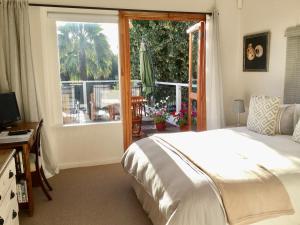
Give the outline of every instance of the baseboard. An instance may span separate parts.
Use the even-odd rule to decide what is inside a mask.
[[[103,165],[119,163],[121,162],[121,159],[119,158],[113,158],[109,159],[96,161],[92,161],[78,162],[71,162],[59,164],[59,169],[63,170],[64,169],[76,168],[81,167],[85,167],[94,166]]]

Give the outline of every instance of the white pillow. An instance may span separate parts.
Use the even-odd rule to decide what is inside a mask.
[[[293,140],[296,142],[300,143],[300,120],[299,120],[295,128],[293,135]]]
[[[249,114],[247,122],[247,128],[252,131],[262,134],[267,135],[273,135],[275,134],[276,122],[279,110],[280,102],[280,98],[278,97],[264,96],[252,96],[250,102],[249,110]]]

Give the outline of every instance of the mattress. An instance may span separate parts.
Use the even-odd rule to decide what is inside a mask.
[[[144,151],[151,142],[143,143],[146,142],[142,140],[133,144],[124,156],[122,162],[125,169],[133,178],[133,186],[138,198],[152,221],[156,225],[175,225],[179,224],[192,225],[196,224],[215,225],[222,225],[226,224],[226,215],[223,208],[222,201],[217,189],[214,184],[206,174],[192,166],[172,151],[164,146],[160,146],[163,151],[158,151],[150,146],[148,146],[149,151]],[[292,141],[290,136],[263,136],[242,127],[222,130],[208,131],[213,136],[224,132],[245,137],[263,144],[268,151],[274,152],[275,158],[278,156],[284,157],[286,165],[280,165],[282,169],[274,171],[285,187],[289,195],[296,214],[278,217],[264,220],[254,225],[267,225],[271,224],[276,225],[282,224],[289,225],[294,225],[299,224],[300,218],[299,214],[300,210],[300,195],[297,189],[300,184],[300,145]]]

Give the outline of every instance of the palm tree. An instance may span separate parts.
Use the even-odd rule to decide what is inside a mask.
[[[105,35],[102,33],[102,29],[99,24],[83,23],[66,23],[58,27],[58,36],[61,71],[61,80],[93,80],[101,78],[106,78],[110,76],[112,71],[112,63],[113,55]]]

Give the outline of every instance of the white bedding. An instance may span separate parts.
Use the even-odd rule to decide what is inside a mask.
[[[133,185],[139,199],[155,225],[222,225],[226,224],[225,214],[223,211],[222,203],[219,194],[211,180],[198,169],[183,160],[167,146],[155,141],[155,139],[147,138],[132,144],[124,156],[122,162],[125,169],[137,182]],[[233,128],[231,129],[217,130],[205,132],[201,134],[202,139],[205,135],[206,143],[210,142],[217,146],[219,145],[221,151],[226,151],[226,148],[239,147],[253,145],[256,149],[253,150],[253,157],[258,157],[262,160],[270,160],[270,168],[274,168],[273,173],[281,180],[290,196],[296,214],[292,215],[279,217],[265,220],[254,225],[300,225],[300,145],[292,141],[290,136],[263,136],[247,130],[246,128]],[[205,147],[205,143],[201,146],[194,146],[190,143],[194,148]],[[230,134],[230,138],[223,138]]]

